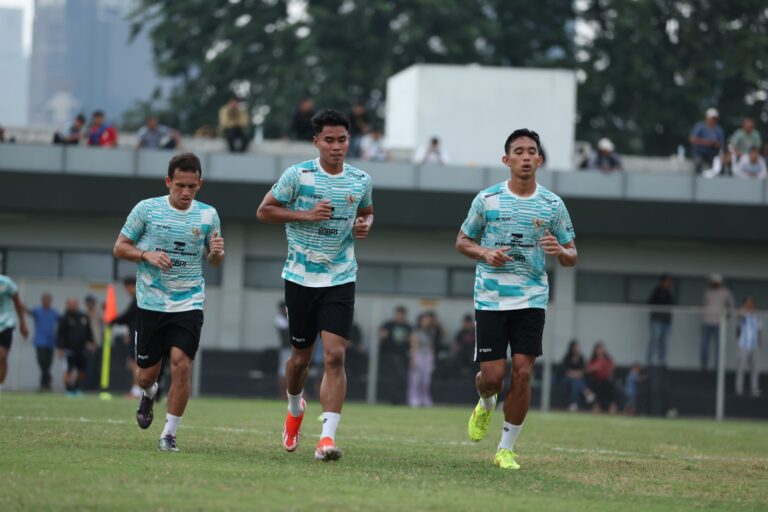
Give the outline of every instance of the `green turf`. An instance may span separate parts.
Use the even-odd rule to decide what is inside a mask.
[[[313,448],[320,431],[318,403],[311,401],[300,448],[289,455],[280,448],[280,433],[285,412],[284,402],[256,400],[198,399],[191,402],[177,435],[182,454],[159,453],[155,447],[164,421],[164,406],[157,406],[155,425],[142,432],[133,421],[135,403],[121,398],[107,403],[94,397],[67,399],[61,396],[5,393],[0,396],[0,511],[17,510],[381,510],[619,510],[768,509],[768,429],[765,423],[699,420],[659,420],[557,413],[530,413],[517,446],[523,468],[517,472],[503,472],[491,464],[502,420],[498,410],[493,418],[489,438],[477,444],[466,441],[466,423],[472,407],[438,407],[427,410],[348,404],[336,438],[345,455],[337,464],[314,461]]]

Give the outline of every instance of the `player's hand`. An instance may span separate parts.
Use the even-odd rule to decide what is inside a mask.
[[[361,216],[362,217],[357,217],[353,226],[353,235],[355,239],[363,239],[367,237],[369,233],[370,229],[370,224],[367,222],[365,217]]]
[[[97,345],[93,342],[87,342],[86,345],[87,350],[91,352],[95,352],[97,348]]]
[[[27,326],[26,323],[24,323],[20,325],[20,331],[24,339],[27,339],[29,334],[29,331]]]
[[[496,249],[486,251],[483,255],[483,260],[488,264],[494,267],[500,267],[504,266],[508,262],[513,260],[506,252],[512,248],[510,247],[501,247]]]
[[[329,220],[331,216],[333,211],[333,207],[331,205],[331,201],[327,199],[324,199],[315,204],[315,206],[308,213],[308,221],[313,222],[318,222],[322,221]]]
[[[166,253],[159,251],[146,251],[143,256],[143,260],[151,265],[166,271],[171,269],[172,265],[171,259]]]
[[[558,256],[562,252],[563,248],[559,243],[556,237],[547,230],[545,230],[545,235],[540,240],[539,244],[547,255],[552,255]]]
[[[222,237],[217,233],[219,232],[214,232],[209,242],[209,249],[210,253],[214,256],[224,256],[224,241]]]

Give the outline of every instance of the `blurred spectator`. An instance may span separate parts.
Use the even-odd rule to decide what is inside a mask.
[[[384,323],[379,330],[379,361],[378,384],[380,388],[379,397],[392,403],[403,403],[405,398],[405,385],[407,377],[406,370],[412,328],[407,319],[407,309],[403,306],[397,306],[392,319]]]
[[[102,147],[117,147],[118,143],[118,133],[112,124],[106,123],[103,111],[95,111],[92,116],[90,129],[88,133],[88,145]]]
[[[69,129],[66,135],[64,135],[59,132],[54,133],[53,144],[72,145],[78,145],[84,136],[84,128],[87,120],[83,114],[78,114]]]
[[[361,145],[363,138],[369,131],[370,125],[365,105],[359,102],[353,105],[351,113],[349,115],[350,125],[350,142],[348,156],[350,158],[361,158]]]
[[[120,353],[122,358],[125,358],[127,369],[131,372],[132,386],[126,398],[137,398],[141,395],[142,389],[138,386],[136,368],[137,368],[134,342],[138,325],[138,308],[136,296],[136,280],[133,276],[123,279],[123,285],[128,296],[131,301],[127,308],[117,317],[110,323],[113,325],[126,325],[129,329],[129,337],[122,337],[120,344],[116,338],[114,346],[122,350],[116,350],[116,357]]]
[[[562,367],[564,380],[568,389],[569,401],[569,409],[572,413],[577,411],[581,397],[588,404],[593,403],[595,398],[594,394],[587,386],[585,379],[586,364],[580,348],[578,340],[574,339],[569,342],[567,351],[562,360]]]
[[[53,359],[53,353],[56,346],[56,325],[61,315],[52,307],[52,297],[50,293],[46,292],[41,296],[41,304],[31,310],[25,309],[26,313],[33,317],[34,325],[34,333],[33,344],[35,347],[37,359],[41,374],[40,383],[40,391],[51,391],[51,375],[50,370]]]
[[[435,365],[435,351],[437,343],[438,329],[436,322],[436,316],[431,312],[423,312],[418,316],[417,326],[410,335],[410,363],[408,381],[408,404],[412,407],[431,407],[433,404],[430,392],[431,380]]]
[[[639,390],[639,384],[643,378],[642,368],[640,363],[634,363],[627,374],[624,391],[625,395],[625,401],[624,410],[625,414],[632,416],[636,415]]]
[[[588,382],[589,388],[596,394],[596,400],[593,407],[593,412],[599,412],[602,410],[606,410],[613,414],[617,412],[615,383],[613,377],[615,365],[612,359],[605,348],[603,342],[597,342],[594,347],[593,352],[587,367],[587,372],[589,376]]]
[[[759,349],[762,344],[762,334],[763,328],[762,323],[755,313],[756,302],[752,296],[747,296],[744,301],[740,313],[739,326],[737,331],[739,354],[735,385],[736,394],[740,396],[743,394],[743,380],[744,374],[749,366],[751,372],[750,387],[752,397],[759,397],[761,393],[759,386]]]
[[[6,139],[5,130],[1,125],[0,128],[0,143],[15,143],[16,141],[15,137],[10,137]]]
[[[67,396],[76,396],[82,394],[81,387],[87,371],[87,361],[86,350],[92,351],[95,347],[88,316],[79,309],[78,299],[71,297],[66,301],[66,311],[59,321],[57,346],[59,358],[66,356],[66,364],[64,378]]]
[[[277,312],[274,318],[273,322],[277,332],[279,343],[279,356],[277,372],[278,376],[279,398],[286,398],[286,371],[285,366],[291,354],[291,347],[287,307],[285,301],[280,301],[277,306]]]
[[[146,120],[146,124],[138,132],[138,148],[159,149],[176,149],[180,144],[180,136],[179,132],[164,125],[160,124],[156,116],[149,116]]]
[[[692,154],[694,162],[694,169],[696,174],[701,174],[704,169],[711,168],[714,158],[718,155],[725,144],[724,132],[718,123],[719,117],[719,112],[713,108],[708,108],[705,114],[705,121],[699,121],[693,128],[689,137],[689,141],[692,146]]]
[[[383,143],[382,132],[379,127],[373,127],[371,132],[362,138],[361,144],[362,158],[369,161],[388,161],[390,158],[390,154],[385,148]]]
[[[760,179],[765,179],[768,174],[768,170],[766,167],[766,162],[760,154],[758,145],[749,149],[748,153],[742,155],[738,161],[734,173],[735,176],[743,178]]]
[[[291,123],[289,127],[288,133],[293,139],[301,141],[313,141],[314,136],[314,132],[311,121],[312,118],[315,114],[313,98],[304,98],[298,105],[292,117]]]
[[[26,339],[28,335],[28,329],[26,324],[25,309],[18,291],[18,286],[11,278],[6,275],[0,274],[0,394],[7,374],[8,356],[13,340],[13,332],[17,324],[23,337]]]
[[[647,354],[646,365],[653,366],[654,351],[658,357],[658,362],[660,366],[666,366],[667,337],[671,326],[672,314],[668,308],[676,303],[672,291],[672,280],[669,274],[662,275],[659,283],[654,289],[648,299],[647,303],[651,305],[667,306],[658,310],[652,309],[650,315],[650,335],[647,350]]]
[[[745,117],[742,122],[742,127],[733,133],[729,141],[736,155],[737,159],[749,152],[750,149],[754,147],[760,148],[762,145],[762,140],[758,131],[754,129],[754,123],[752,119],[748,117]]]
[[[622,171],[622,165],[620,157],[615,152],[615,147],[611,140],[607,138],[601,138],[598,142],[596,151],[582,163],[582,168],[588,169],[599,170],[606,172]]]
[[[215,127],[211,125],[202,125],[196,129],[193,135],[197,138],[202,138],[215,139],[217,136],[217,131]]]
[[[84,384],[85,389],[95,389],[99,387],[100,377],[100,369],[97,360],[96,348],[102,346],[104,329],[103,318],[103,308],[99,308],[97,300],[93,295],[88,295],[84,298],[85,308],[85,313],[88,318],[94,345],[94,350],[86,352],[87,363],[86,366],[87,369]]]
[[[426,147],[422,146],[416,151],[413,162],[419,165],[428,164],[434,164],[445,165],[448,163],[449,159],[447,154],[442,147],[438,137],[432,137],[429,143]]]
[[[702,327],[700,345],[700,362],[702,371],[708,368],[710,346],[714,340],[715,349],[714,354],[715,368],[717,364],[720,326],[721,317],[725,314],[730,312],[734,307],[734,300],[730,290],[723,285],[723,277],[719,274],[710,274],[709,278],[709,285],[704,295],[703,304]]]
[[[735,175],[735,166],[732,151],[731,153],[727,148],[714,158],[711,169],[703,171],[702,176],[709,178],[717,176],[724,176],[726,177]]]
[[[219,130],[227,142],[228,146],[230,152],[245,152],[248,145],[248,137],[247,132],[250,121],[248,113],[242,106],[238,98],[234,97],[229,100],[227,104],[221,107],[219,111]]]
[[[475,326],[473,314],[466,314],[463,318],[461,328],[457,331],[451,351],[454,361],[454,366],[459,372],[463,373],[474,370],[475,332]]]

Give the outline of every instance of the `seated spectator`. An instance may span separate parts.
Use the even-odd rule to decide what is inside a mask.
[[[293,114],[290,126],[289,125],[288,135],[295,140],[312,142],[314,137],[314,132],[311,121],[312,117],[315,115],[314,102],[313,98],[304,98],[299,104]]]
[[[752,119],[748,117],[745,117],[742,122],[742,127],[734,132],[729,141],[735,153],[737,160],[743,155],[748,153],[752,147],[762,147],[762,140],[758,131],[754,129],[754,123]]]
[[[446,165],[449,160],[447,153],[443,149],[440,144],[440,141],[438,137],[432,137],[428,146],[419,148],[416,152],[414,157],[414,161],[417,165],[432,164]]]
[[[227,104],[221,107],[219,111],[219,130],[227,142],[228,146],[230,152],[245,152],[248,145],[248,138],[247,131],[250,121],[248,113],[241,105],[238,98],[234,97],[229,100]]]
[[[728,148],[725,151],[721,152],[718,156],[714,158],[712,168],[703,171],[702,176],[709,178],[719,176],[729,177],[735,175],[734,168],[735,167],[733,154]]]
[[[580,349],[579,342],[575,339],[569,343],[567,351],[562,361],[563,377],[569,392],[569,411],[574,412],[578,411],[579,401],[583,398],[588,405],[594,402],[594,395],[587,385],[584,378],[586,369],[585,361]]]
[[[78,114],[69,129],[67,134],[65,136],[59,132],[54,133],[53,144],[72,145],[78,145],[83,137],[83,131],[87,120],[83,114]]]
[[[615,152],[615,145],[607,138],[601,138],[598,142],[596,151],[582,163],[582,168],[600,170],[606,172],[622,171],[622,165],[621,160]]]
[[[370,129],[370,124],[365,105],[362,103],[358,102],[353,105],[351,113],[349,114],[350,126],[350,140],[348,158],[360,158],[362,149],[361,145],[363,139]]]
[[[637,404],[639,392],[639,384],[643,378],[642,368],[639,363],[634,363],[627,374],[624,391],[625,395],[624,413],[631,416],[635,416],[637,409]]]
[[[766,167],[766,163],[759,151],[759,147],[756,146],[751,148],[747,154],[742,155],[737,164],[734,175],[742,178],[765,179],[768,174],[768,170]]]
[[[361,147],[362,159],[370,161],[388,161],[390,158],[389,152],[384,148],[381,129],[375,126],[369,135],[364,136],[361,142]]]
[[[164,125],[160,124],[156,116],[149,116],[146,120],[146,124],[138,132],[138,148],[157,149],[176,149],[180,144],[180,136],[179,132]]]
[[[693,128],[689,137],[689,141],[692,146],[692,154],[694,162],[694,169],[696,174],[702,174],[703,170],[711,168],[714,158],[718,155],[725,145],[725,138],[722,128],[718,125],[719,113],[715,108],[710,108],[706,110],[705,121],[699,121]]]
[[[586,369],[589,377],[588,382],[589,387],[596,394],[596,400],[593,407],[593,412],[599,412],[602,410],[608,410],[611,414],[615,414],[617,409],[616,402],[616,398],[615,385],[613,376],[614,372],[615,364],[606,350],[603,342],[597,342],[594,347],[592,355]]]
[[[103,111],[95,111],[92,116],[91,125],[88,134],[88,146],[106,147],[117,148],[118,140],[118,133],[112,124],[106,123]]]
[[[6,138],[5,131],[5,130],[1,125],[0,127],[0,143],[15,143],[16,141],[15,137],[10,137]]]

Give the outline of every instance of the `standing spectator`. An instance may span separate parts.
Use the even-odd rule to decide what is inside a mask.
[[[21,334],[26,339],[28,335],[28,331],[24,314],[24,307],[18,293],[18,288],[16,284],[10,277],[0,274],[0,393],[7,373],[7,358],[11,347],[14,329],[18,323]]]
[[[277,306],[277,312],[274,318],[273,323],[276,329],[280,346],[279,352],[278,375],[279,398],[286,398],[286,370],[285,366],[290,356],[291,352],[290,335],[289,330],[288,313],[285,301],[280,301]]]
[[[737,333],[738,337],[739,357],[738,366],[736,374],[735,389],[738,396],[743,395],[743,378],[748,365],[751,373],[750,388],[752,397],[759,397],[761,393],[759,387],[759,349],[762,344],[762,323],[755,313],[755,300],[751,295],[744,300],[740,314],[740,319]]]
[[[574,412],[578,411],[579,401],[583,398],[588,405],[594,402],[594,394],[587,386],[585,379],[586,364],[580,348],[578,340],[574,339],[569,342],[567,351],[561,363],[564,374],[564,379],[568,389],[569,397],[569,411]]]
[[[304,98],[298,105],[296,110],[294,111],[289,129],[289,134],[293,139],[301,141],[313,141],[314,135],[314,130],[312,126],[311,119],[315,115],[314,102],[313,98]]]
[[[425,147],[420,147],[415,154],[414,161],[417,165],[432,164],[446,165],[449,160],[448,154],[444,150],[441,145],[438,137],[432,137],[429,144]]]
[[[378,127],[374,126],[369,134],[363,137],[361,143],[362,159],[370,161],[387,161],[391,158],[389,152],[385,149],[382,136],[382,130]]]
[[[52,297],[50,293],[46,292],[41,296],[41,304],[31,310],[25,310],[34,319],[34,334],[33,341],[36,351],[37,359],[41,374],[40,383],[40,391],[51,391],[51,375],[50,370],[53,359],[53,352],[56,345],[56,328],[60,315],[56,310],[52,308]]]
[[[160,124],[156,116],[149,116],[146,120],[146,124],[138,132],[138,148],[157,149],[176,149],[180,144],[180,135],[178,131],[167,126]]]
[[[470,372],[474,370],[475,332],[474,316],[470,314],[466,314],[463,318],[461,327],[456,334],[451,352],[453,356],[455,368],[461,373]]]
[[[229,151],[234,153],[238,152],[241,153],[246,151],[248,144],[248,137],[247,132],[250,121],[248,113],[242,106],[238,98],[232,97],[227,104],[221,107],[219,111],[219,130],[227,142]]]
[[[77,298],[71,297],[66,301],[66,311],[59,321],[57,346],[59,358],[66,356],[66,366],[64,378],[67,396],[78,396],[82,395],[81,387],[87,371],[87,360],[86,351],[95,349],[93,337],[88,316],[80,310]]]
[[[351,158],[361,158],[361,143],[364,137],[369,131],[369,121],[367,112],[364,104],[358,102],[353,105],[351,113],[349,114],[350,124],[350,142],[348,156]]]
[[[603,138],[598,141],[597,147],[597,151],[584,161],[582,168],[598,170],[605,172],[611,172],[622,171],[622,166],[621,159],[615,151],[615,147],[611,140],[607,138]]]
[[[603,342],[597,342],[594,347],[593,352],[587,367],[587,371],[589,375],[589,386],[596,396],[596,400],[593,407],[593,412],[599,412],[602,410],[608,410],[610,414],[615,414],[617,410],[616,399],[615,385],[613,377],[615,365],[612,359],[606,350]]]
[[[102,345],[104,329],[103,314],[103,307],[99,309],[97,300],[95,296],[89,294],[84,298],[85,308],[85,313],[88,318],[92,336],[93,346],[93,350],[86,351],[86,361],[87,374],[84,383],[85,389],[96,389],[99,387],[100,375],[100,370],[97,359],[96,348]]]
[[[742,155],[739,160],[735,170],[734,175],[738,177],[750,179],[765,179],[768,174],[768,170],[766,167],[766,162],[760,154],[759,146],[755,146],[749,149],[748,153]]]
[[[699,121],[693,128],[689,137],[689,141],[692,146],[692,154],[694,162],[694,168],[697,175],[702,173],[704,169],[711,168],[714,158],[718,155],[725,145],[725,139],[723,129],[718,125],[719,113],[715,108],[708,108],[705,114],[705,121]]]
[[[716,273],[709,276],[709,285],[704,295],[703,304],[702,327],[700,345],[700,360],[702,372],[708,368],[710,346],[714,340],[715,351],[714,354],[715,368],[717,364],[720,324],[721,318],[724,313],[728,313],[734,308],[734,300],[730,290],[723,285],[723,279],[721,275]]]
[[[762,140],[758,131],[754,129],[754,121],[749,117],[744,117],[742,123],[742,127],[734,132],[729,141],[736,155],[737,159],[748,153],[751,148],[755,147],[760,148],[762,145]]]
[[[647,357],[646,362],[648,367],[653,364],[654,351],[658,357],[658,362],[660,366],[666,366],[667,337],[671,326],[672,314],[668,307],[675,304],[675,300],[672,292],[672,277],[668,274],[662,275],[659,283],[653,291],[648,299],[647,303],[651,305],[667,306],[658,310],[652,309],[650,313],[650,334],[647,352]]]
[[[634,363],[627,375],[625,385],[625,400],[624,411],[626,415],[634,416],[637,411],[637,404],[639,392],[639,382],[643,379],[642,368],[639,363]]]
[[[72,145],[78,145],[85,134],[83,133],[86,121],[84,114],[78,114],[69,129],[67,134],[65,136],[59,132],[54,133],[53,144]]]
[[[105,147],[113,148],[118,146],[118,133],[114,126],[106,122],[103,111],[98,110],[93,113],[90,128],[88,134],[88,146]]]
[[[407,309],[402,305],[396,307],[393,318],[382,325],[379,330],[379,370],[378,384],[381,391],[378,395],[387,400],[394,404],[403,402],[405,397],[406,365],[412,328],[407,319]]]
[[[112,324],[124,325],[129,328],[129,337],[123,339],[121,344],[115,343],[116,346],[123,348],[123,357],[126,357],[126,361],[127,367],[131,374],[132,382],[132,388],[125,398],[138,398],[141,394],[141,389],[138,385],[137,379],[135,346],[134,344],[136,337],[138,314],[138,306],[136,296],[136,281],[135,277],[128,277],[123,280],[123,284],[126,292],[131,301],[128,307],[117,317],[112,322]]]
[[[418,316],[417,326],[410,335],[410,366],[408,380],[408,404],[412,407],[431,407],[433,404],[430,392],[431,380],[435,365],[435,357],[436,339],[438,328],[435,315],[431,312],[425,312]]]

